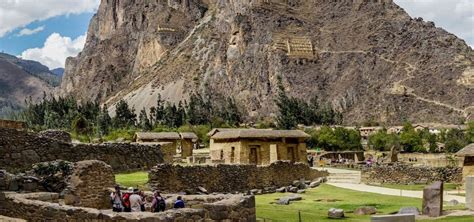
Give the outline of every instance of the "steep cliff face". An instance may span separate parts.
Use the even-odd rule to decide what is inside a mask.
[[[433,23],[411,18],[399,7],[390,0],[256,0],[199,0],[133,1],[103,0],[97,14],[91,22],[85,49],[78,57],[68,59],[62,85],[62,93],[75,95],[82,99],[99,99],[111,105],[123,97],[137,109],[154,105],[158,94],[171,101],[178,101],[188,98],[189,94],[196,91],[206,91],[234,97],[249,117],[263,117],[275,112],[274,98],[276,94],[277,76],[282,76],[287,90],[291,95],[304,98],[315,95],[342,112],[346,123],[360,122],[370,119],[392,123],[408,120],[419,122],[456,122],[473,117],[474,106],[473,51],[464,41],[445,31],[435,27]]]

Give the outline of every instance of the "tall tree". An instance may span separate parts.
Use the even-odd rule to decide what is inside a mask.
[[[146,112],[145,108],[144,107],[140,112],[139,117],[139,122],[140,128],[146,131],[150,131],[152,129],[152,125],[150,121]]]
[[[136,116],[135,111],[133,108],[129,108],[128,104],[123,100],[120,100],[116,105],[116,114],[114,118],[113,117],[114,126],[117,128],[126,128],[134,126],[136,121]]]
[[[277,124],[279,128],[284,129],[292,129],[296,127],[298,123],[297,124],[297,119],[294,112],[293,111],[295,104],[287,95],[285,91],[284,85],[283,85],[281,76],[278,76],[278,96],[275,102],[279,110],[279,112],[277,118]]]
[[[106,104],[105,103],[101,111],[101,112],[98,117],[97,123],[98,127],[98,132],[100,136],[104,136],[108,134],[110,130],[112,123],[112,119],[109,114],[108,112],[108,108]]]

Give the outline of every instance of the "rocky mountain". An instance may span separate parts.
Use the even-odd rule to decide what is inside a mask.
[[[170,101],[186,100],[192,92],[207,92],[218,95],[234,97],[249,119],[276,114],[274,100],[277,90],[277,76],[281,76],[289,95],[307,99],[314,95],[343,113],[345,123],[349,124],[370,120],[397,124],[401,121],[455,123],[474,117],[474,52],[464,41],[429,22],[412,18],[401,8],[390,0],[194,0],[142,1],[102,0],[98,11],[91,21],[84,50],[76,58],[68,58],[61,88],[62,95],[71,94],[83,100],[99,99],[111,106],[122,97],[138,110],[154,105],[158,94]]]
[[[31,97],[33,101],[37,101],[41,99],[45,93],[49,94],[53,92],[53,87],[60,85],[60,78],[52,73],[50,71],[47,67],[35,61],[25,60],[16,57],[5,53],[0,53],[0,117],[4,116],[13,111],[17,111],[23,107],[25,100]]]
[[[50,72],[59,77],[62,77],[64,73],[64,68],[58,68],[50,70]]]

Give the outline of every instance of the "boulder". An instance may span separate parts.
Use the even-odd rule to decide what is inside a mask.
[[[360,207],[354,210],[354,214],[359,215],[371,215],[376,214],[377,211],[375,207],[367,206],[362,206],[364,207]]]
[[[344,218],[344,211],[345,210],[341,209],[332,208],[328,210],[328,217],[332,219],[339,219]]]
[[[291,201],[298,201],[302,200],[302,197],[299,195],[291,195],[287,197],[285,198],[287,198]]]
[[[288,197],[281,197],[283,198],[279,198],[277,202],[278,205],[289,205],[290,203],[290,201]]]
[[[289,188],[288,192],[297,193],[298,189],[297,187],[293,187]]]
[[[430,217],[438,217],[442,215],[443,201],[443,182],[439,181],[425,187],[423,191],[423,197],[422,212],[424,215],[428,215]]]
[[[199,186],[198,185],[197,190],[200,192],[205,194],[209,194],[208,193],[207,189],[203,188],[205,187]]]
[[[286,191],[286,187],[283,187],[276,189],[276,192],[285,193]]]
[[[303,188],[302,190],[298,190],[297,192],[298,194],[302,194],[306,192],[305,191]]]
[[[398,214],[407,214],[420,215],[420,212],[418,208],[416,207],[403,207],[399,210]]]
[[[320,181],[313,181],[315,182],[311,182],[309,185],[310,188],[314,188],[319,186],[320,185]]]

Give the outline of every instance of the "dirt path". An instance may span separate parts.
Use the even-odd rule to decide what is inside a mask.
[[[452,110],[453,111],[461,113],[466,118],[469,114],[469,110],[474,108],[474,106],[470,106],[464,109],[445,103],[435,100],[425,98],[414,93],[414,89],[411,88],[403,84],[405,82],[416,77],[412,74],[419,69],[414,65],[409,63],[392,60],[378,55],[375,55],[380,59],[386,62],[394,64],[402,64],[406,66],[405,71],[407,76],[400,80],[393,83],[393,87],[391,88],[390,93],[395,94],[412,96],[414,98],[418,100],[438,106],[441,106]],[[359,50],[335,51],[326,50],[322,49],[316,49],[320,54],[324,53],[341,54],[356,53],[365,54],[369,53],[367,51]]]

